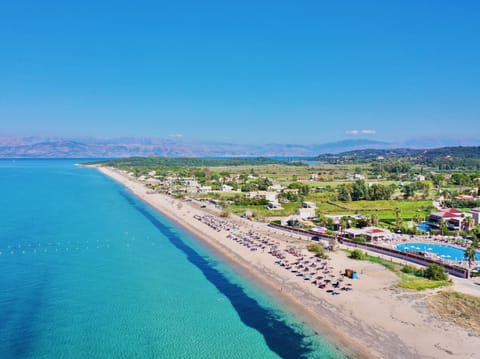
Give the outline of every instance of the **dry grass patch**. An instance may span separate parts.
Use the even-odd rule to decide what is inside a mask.
[[[480,334],[480,297],[465,294],[456,292],[445,291],[441,291],[430,298],[430,303],[435,311],[443,318]]]

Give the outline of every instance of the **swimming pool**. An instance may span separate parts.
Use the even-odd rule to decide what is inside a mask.
[[[421,223],[417,225],[417,229],[421,231],[425,231],[426,232],[430,230],[430,225],[426,223]]]
[[[459,248],[454,247],[449,245],[428,243],[405,243],[396,246],[395,249],[404,252],[425,252],[435,254],[441,258],[445,260],[458,261],[465,261],[464,256],[464,250]],[[480,252],[477,251],[476,257],[478,261],[480,258]]]

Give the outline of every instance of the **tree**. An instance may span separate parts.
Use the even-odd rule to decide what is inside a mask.
[[[444,183],[445,179],[445,177],[444,176],[440,174],[437,174],[432,177],[433,184],[438,188]]]
[[[408,199],[415,196],[415,186],[412,184],[408,184],[404,186],[403,185],[402,191],[405,199]]]
[[[396,225],[397,229],[400,229],[402,227],[403,221],[401,217],[401,212],[399,208],[397,206],[393,211],[396,218]]]
[[[442,236],[444,235],[445,231],[446,230],[448,226],[446,221],[444,220],[442,220],[439,225],[439,226]]]
[[[395,187],[383,185],[381,184],[373,184],[369,189],[369,199],[372,200],[389,200],[393,194],[395,190]]]
[[[268,190],[268,187],[272,185],[273,183],[267,178],[263,178],[258,180],[258,189],[261,190]]]
[[[352,184],[348,183],[349,184],[346,184],[339,186],[339,189],[338,200],[347,202],[352,200],[352,196],[353,188]]]
[[[419,212],[418,211],[420,210],[417,210],[417,211],[414,217],[414,222],[417,224],[419,224],[421,220],[421,217]]]
[[[470,268],[476,260],[476,248],[477,248],[479,244],[479,240],[478,239],[474,239],[471,243],[465,250],[464,255],[464,257],[469,263]]]
[[[424,196],[428,197],[429,193],[430,195],[430,191],[433,187],[433,185],[431,181],[421,181],[422,191],[423,189]]]
[[[401,212],[399,208],[397,206],[393,211],[394,214],[397,219],[400,217]]]
[[[353,184],[353,188],[351,196],[353,201],[364,200],[368,200],[369,198],[369,188],[365,181],[363,180],[358,180]]]
[[[465,230],[465,231],[469,232],[471,229],[473,222],[474,224],[473,217],[469,216],[466,216],[463,221],[463,226]]]
[[[328,226],[329,220],[328,222],[329,218],[319,214],[317,215],[319,218],[319,224],[324,227]]]
[[[348,228],[348,218],[345,216],[343,216],[340,220],[340,224],[339,222],[342,231],[343,231]]]

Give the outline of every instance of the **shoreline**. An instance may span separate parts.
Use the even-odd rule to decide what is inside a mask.
[[[428,309],[426,304],[417,298],[417,293],[411,293],[406,296],[391,287],[396,280],[393,275],[374,264],[366,263],[355,263],[355,267],[361,267],[362,277],[365,271],[365,281],[360,280],[354,283],[354,291],[338,297],[327,296],[326,293],[304,283],[291,275],[279,266],[275,266],[273,257],[247,251],[237,243],[226,239],[201,222],[194,219],[194,215],[206,215],[207,211],[196,208],[189,203],[172,198],[162,194],[146,194],[150,191],[142,184],[112,168],[95,166],[99,171],[122,185],[143,201],[197,238],[217,255],[228,263],[232,268],[276,300],[283,307],[348,356],[355,358],[403,358],[407,357],[430,358],[447,358],[465,346],[465,331],[448,323],[437,323],[434,335],[441,331],[442,337],[430,338],[428,343],[420,343],[426,319],[433,320],[431,313],[426,313],[426,318],[413,318],[414,308],[395,308],[399,304],[410,305],[415,302],[424,311]],[[243,229],[268,232],[269,236],[284,243],[307,244],[287,236],[253,222],[248,222],[238,219],[228,219]],[[341,254],[333,253],[332,264],[340,263],[341,268],[347,268],[351,261]],[[473,352],[478,338],[471,337],[469,346]],[[451,338],[453,330],[464,331]],[[449,343],[438,343],[446,340],[448,334],[450,338]],[[472,357],[466,353],[457,357]],[[379,293],[376,289],[380,289],[384,293]],[[357,283],[360,289],[357,293]],[[411,330],[418,326],[417,330]]]
[[[207,233],[205,233],[189,223],[176,216],[170,211],[162,210],[137,193],[119,178],[114,177],[110,171],[106,172],[104,167],[96,167],[100,172],[116,181],[122,185],[138,198],[183,229],[206,245],[209,250],[213,251],[215,255],[226,261],[231,268],[238,273],[246,280],[254,281],[253,285],[266,293],[268,297],[274,297],[277,303],[302,322],[306,323],[315,333],[323,338],[349,358],[368,359],[374,359],[381,358],[371,353],[362,343],[356,343],[353,346],[351,340],[337,329],[329,322],[319,317],[317,313],[302,305],[286,291],[279,292],[278,287],[270,280],[264,276],[258,274],[249,267],[247,262],[238,255],[232,253],[219,242],[211,240]]]

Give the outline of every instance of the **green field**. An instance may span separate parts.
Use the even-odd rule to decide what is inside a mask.
[[[395,219],[394,211],[395,207],[400,209],[400,216],[404,219],[413,219],[417,213],[423,217],[427,216],[432,208],[432,201],[418,201],[396,200],[381,200],[379,201],[366,201],[344,202],[333,202],[344,207],[348,207],[351,212],[364,214],[367,215],[377,215],[380,220],[391,220]]]
[[[263,217],[289,216],[295,213],[301,202],[293,202],[287,203],[282,204],[283,210],[267,210],[263,205],[247,206],[233,205],[229,206],[233,213],[240,215],[244,215],[246,211],[252,212],[257,218],[258,216]]]

